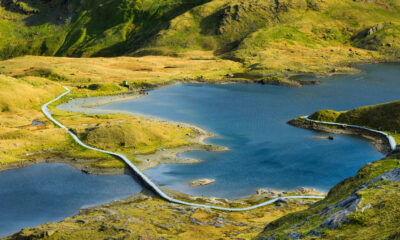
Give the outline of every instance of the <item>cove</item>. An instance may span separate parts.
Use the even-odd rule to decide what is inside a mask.
[[[189,165],[160,165],[145,172],[157,183],[164,187],[190,194],[235,198],[251,195],[258,188],[282,189],[289,190],[300,186],[313,187],[326,192],[344,178],[354,175],[362,165],[383,157],[368,140],[352,136],[336,135],[334,141],[313,139],[312,137],[326,134],[297,128],[287,125],[287,121],[296,117],[309,114],[321,109],[346,110],[361,106],[398,100],[400,85],[400,64],[394,63],[361,66],[362,72],[354,75],[341,75],[320,79],[324,84],[316,86],[305,86],[301,88],[289,88],[254,84],[210,85],[183,84],[149,92],[149,95],[137,99],[108,104],[96,108],[106,110],[129,111],[197,125],[219,136],[206,141],[211,144],[223,145],[229,147],[231,151],[214,153],[204,152],[187,152],[181,156],[201,159],[201,163]],[[199,178],[211,178],[217,181],[205,187],[189,188],[189,182]]]
[[[0,174],[0,237],[4,237],[18,231],[23,228],[36,226],[51,221],[60,221],[77,213],[80,208],[93,206],[128,197],[142,190],[141,186],[130,176],[126,175],[105,176],[89,175],[77,170],[70,165],[57,163],[41,163],[29,167],[18,169],[5,171]]]

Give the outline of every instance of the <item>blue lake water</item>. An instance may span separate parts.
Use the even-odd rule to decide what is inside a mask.
[[[108,104],[97,108],[136,112],[172,120],[191,123],[217,134],[217,138],[207,139],[208,143],[230,147],[231,151],[214,153],[198,151],[185,153],[181,156],[202,159],[201,163],[189,165],[160,165],[145,172],[161,186],[191,194],[234,198],[251,195],[257,188],[284,189],[293,189],[300,186],[311,187],[326,191],[344,178],[354,175],[362,165],[383,157],[368,140],[352,136],[336,135],[334,141],[312,139],[312,136],[325,134],[297,128],[287,125],[287,121],[298,116],[310,114],[320,109],[346,110],[365,105],[381,103],[399,99],[400,81],[400,63],[361,66],[362,73],[354,75],[343,75],[320,79],[324,85],[290,88],[253,84],[223,85],[205,85],[187,84],[173,86],[151,92],[146,96],[137,99]],[[199,178],[211,178],[217,181],[207,186],[192,188],[188,186],[189,182]]]
[[[125,198],[141,191],[141,187],[132,177],[127,175],[105,176],[98,176],[85,174],[66,164],[50,163],[45,163],[19,169],[11,170],[0,173],[0,237],[4,237],[18,231],[23,228],[36,226],[51,221],[60,221],[77,213],[80,208],[102,204],[114,200]]]

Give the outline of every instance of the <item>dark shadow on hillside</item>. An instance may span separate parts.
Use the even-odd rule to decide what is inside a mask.
[[[158,14],[163,10],[161,9],[156,13],[152,15],[148,15],[141,19],[140,24],[142,31],[133,33],[129,37],[127,41],[123,44],[117,44],[114,46],[109,47],[100,51],[95,54],[97,56],[102,56],[106,53],[113,49],[119,49],[120,52],[127,53],[131,53],[143,47],[150,46],[152,42],[159,32],[166,29],[170,26],[170,21],[175,18],[184,13],[198,6],[206,3],[212,0],[186,0],[184,3],[160,15]],[[122,45],[126,45],[122,48],[121,47]]]
[[[212,35],[216,35],[220,34],[219,29],[220,23],[223,18],[223,17],[225,10],[226,9],[222,9],[206,17],[200,22],[201,34],[212,36]]]

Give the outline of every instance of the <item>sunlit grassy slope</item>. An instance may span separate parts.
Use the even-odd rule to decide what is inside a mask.
[[[251,70],[269,73],[278,71],[289,74],[295,72],[321,72],[337,71],[351,63],[398,57],[400,53],[399,34],[400,0],[355,1],[351,0],[275,0],[164,0],[160,1],[148,0],[73,0],[69,1],[53,0],[4,0],[0,8],[0,55],[3,59],[26,54],[68,56],[166,55],[173,56],[196,56],[203,51],[210,52],[216,57],[229,58],[243,63]]]
[[[39,162],[50,161],[67,162],[82,169],[89,168],[101,169],[106,168],[124,168],[124,164],[120,160],[112,158],[108,155],[85,149],[76,144],[64,130],[56,127],[43,115],[40,109],[41,105],[65,91],[58,83],[42,77],[32,76],[25,76],[17,78],[0,75],[0,170],[19,167]],[[90,116],[82,114],[64,112],[59,110],[52,109],[57,119],[78,133],[82,139],[91,145],[110,150],[120,151],[127,154],[131,160],[135,161],[135,154],[147,154],[155,152],[159,147],[171,148],[193,144],[189,140],[196,135],[191,129],[140,119],[125,115],[98,115]],[[85,90],[97,96],[96,90]],[[84,93],[74,93],[78,95],[89,95]],[[68,81],[64,79],[62,83],[66,85]],[[36,125],[35,121],[43,124]],[[109,83],[110,86],[119,86]],[[105,93],[110,94],[107,90]]]
[[[60,83],[75,87],[81,86],[81,89],[76,88],[74,92],[89,95],[105,95],[115,93],[127,92],[128,89],[119,85],[125,80],[130,83],[133,88],[145,88],[167,84],[171,84],[174,80],[187,81],[200,81],[217,82],[225,79],[225,75],[231,72],[238,72],[243,71],[241,64],[227,60],[215,59],[210,53],[200,52],[203,58],[195,59],[188,57],[181,58],[148,56],[139,58],[128,57],[106,58],[69,58],[28,56],[16,58],[0,62],[0,71],[10,76],[20,77],[25,76],[38,76],[47,78]],[[94,88],[83,88],[88,87],[93,84],[99,84]]]

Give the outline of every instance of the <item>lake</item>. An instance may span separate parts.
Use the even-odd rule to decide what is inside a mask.
[[[107,176],[89,175],[77,170],[70,165],[58,163],[41,163],[29,167],[18,169],[5,171],[0,173],[0,237],[4,237],[27,227],[33,227],[51,221],[59,221],[78,213],[79,208],[93,206],[128,197],[142,190],[141,186],[130,176],[126,175]]]
[[[230,151],[213,153],[201,151],[183,153],[181,156],[201,159],[200,163],[188,165],[161,165],[145,171],[155,182],[164,187],[196,195],[208,195],[220,197],[237,198],[251,195],[259,188],[290,190],[302,186],[315,188],[322,191],[327,191],[344,178],[354,175],[362,165],[383,157],[368,140],[352,136],[336,135],[334,141],[315,139],[311,137],[327,134],[292,127],[286,124],[288,120],[323,109],[346,110],[361,106],[398,100],[400,87],[400,64],[395,63],[360,66],[363,72],[353,75],[339,75],[320,79],[324,84],[292,88],[253,84],[208,85],[192,84],[177,85],[149,92],[149,95],[136,99],[104,105],[96,109],[128,111],[194,124],[218,135],[216,138],[207,139],[208,143],[230,147]],[[211,178],[217,181],[207,186],[190,188],[188,183],[199,178]]]

